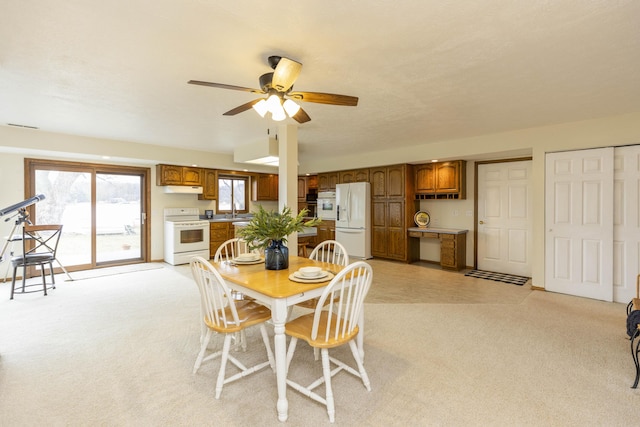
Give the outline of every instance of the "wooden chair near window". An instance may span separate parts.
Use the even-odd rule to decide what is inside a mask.
[[[22,243],[22,254],[11,258],[13,269],[12,286],[10,299],[14,299],[14,294],[19,293],[29,293],[43,291],[46,297],[48,289],[55,289],[55,278],[53,268],[53,263],[56,259],[56,254],[62,230],[62,225],[34,225],[26,224],[23,226]],[[36,284],[26,285],[27,267],[39,267],[41,271],[42,283],[42,289]],[[16,290],[16,276],[18,267],[22,267],[22,287]],[[46,274],[45,269],[48,264],[49,267],[51,279],[51,284],[46,284]],[[31,290],[30,288],[35,286],[39,289]]]
[[[194,366],[193,373],[197,372],[202,362],[220,357],[220,366],[215,389],[215,398],[219,399],[224,385],[256,372],[268,366],[275,372],[275,363],[269,340],[264,323],[271,319],[271,311],[266,307],[251,301],[236,301],[233,296],[225,281],[210,263],[202,257],[193,257],[190,263],[192,274],[200,292],[202,309],[204,315],[202,320],[207,328],[205,339],[201,341],[201,348]],[[232,338],[238,333],[252,326],[259,326],[263,341],[266,349],[267,360],[248,368],[230,353]],[[224,340],[222,349],[206,355],[209,343],[214,332],[224,335]],[[225,374],[228,360],[240,371],[226,378]]]
[[[334,394],[332,389],[331,378],[343,370],[361,379],[365,388],[370,391],[370,382],[356,344],[356,337],[362,332],[359,328],[364,302],[372,281],[372,267],[361,260],[347,266],[336,275],[327,286],[320,297],[313,313],[301,316],[285,324],[285,334],[291,337],[287,355],[287,370],[288,372],[299,340],[304,340],[315,349],[320,349],[322,358],[323,376],[306,387],[288,377],[287,384],[304,395],[326,406],[330,422],[334,422],[335,416]],[[356,369],[329,355],[329,350],[346,344],[349,346],[356,365]],[[324,382],[325,385],[324,397],[313,390]],[[331,363],[338,366],[332,369]]]

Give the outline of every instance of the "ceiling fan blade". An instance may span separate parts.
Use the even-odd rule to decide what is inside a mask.
[[[258,94],[262,94],[267,93],[259,89],[255,89],[231,85],[216,83],[195,80],[191,80],[187,82],[190,84],[199,85],[212,87],[226,89],[242,91],[254,93]]]
[[[252,108],[253,105],[259,102],[263,98],[259,98],[251,101],[247,103],[241,105],[235,108],[224,113],[223,115],[230,116],[232,116],[243,112],[248,110]]]
[[[281,92],[285,92],[291,88],[301,71],[302,64],[282,56],[274,70],[272,82],[272,87]]]
[[[300,108],[296,114],[292,117],[295,120],[299,123],[305,123],[311,120],[311,119],[307,113],[301,108]]]
[[[318,103],[325,104],[347,106],[357,106],[358,101],[358,97],[326,93],[310,92],[301,92],[297,91],[288,93],[287,95],[292,98],[299,101]]]

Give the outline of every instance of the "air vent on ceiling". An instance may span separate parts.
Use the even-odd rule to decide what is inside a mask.
[[[17,127],[27,128],[32,129],[40,129],[37,127],[33,126],[23,125],[11,123],[7,123],[7,125]]]

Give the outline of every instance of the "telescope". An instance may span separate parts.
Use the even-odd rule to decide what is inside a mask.
[[[40,194],[23,201],[7,207],[1,210],[0,211],[0,216],[3,216],[15,211],[26,208],[27,207],[40,201],[45,199],[45,196],[42,194]]]

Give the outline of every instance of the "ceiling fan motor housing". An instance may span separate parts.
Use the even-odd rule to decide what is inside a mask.
[[[269,90],[272,86],[272,84],[273,72],[269,73],[266,73],[260,76],[259,81],[260,86],[263,91],[265,92],[269,92]]]

